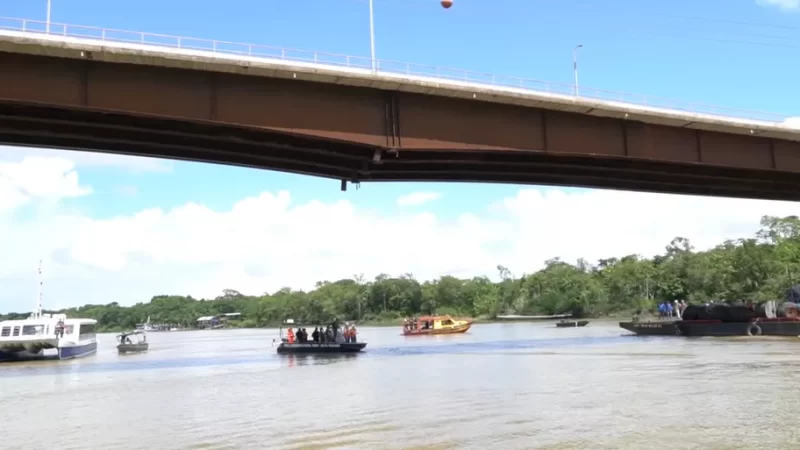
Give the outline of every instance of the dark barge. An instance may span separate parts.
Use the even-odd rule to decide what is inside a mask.
[[[688,306],[680,320],[668,320],[646,321],[636,320],[618,323],[620,327],[639,335],[662,336],[686,336],[691,337],[714,336],[720,337],[729,336],[769,336],[800,337],[800,310],[797,303],[770,301],[757,306],[746,306],[742,305],[730,306],[726,305]]]
[[[359,352],[365,348],[367,343],[363,342],[351,343],[294,343],[290,344],[286,342],[281,342],[277,348],[277,354],[331,354],[354,353]]]

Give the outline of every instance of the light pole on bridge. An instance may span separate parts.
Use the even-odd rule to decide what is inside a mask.
[[[373,0],[369,0],[369,15],[370,37],[371,59],[372,74],[377,74],[377,65],[375,47],[374,19],[374,11]]]
[[[577,54],[577,50],[583,47],[583,44],[578,44],[573,50],[573,60],[574,82],[574,93],[576,97],[579,96],[579,86],[578,75]]]
[[[50,33],[51,15],[51,0],[47,0],[46,5],[46,33],[48,34]]]

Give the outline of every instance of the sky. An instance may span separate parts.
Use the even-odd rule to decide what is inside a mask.
[[[318,281],[365,275],[411,273],[423,280],[443,275],[496,277],[496,265],[508,266],[515,275],[534,272],[549,258],[595,260],[635,253],[648,256],[661,252],[674,236],[686,236],[699,248],[709,248],[725,240],[751,236],[758,229],[760,216],[800,214],[796,203],[647,194],[630,192],[526,186],[426,183],[367,184],[341,192],[337,181],[260,170],[55,149],[31,149],[0,146],[0,269],[0,312],[30,310],[35,302],[38,260],[43,260],[45,308],[116,302],[129,305],[164,293],[212,298],[228,288],[255,295],[289,286],[308,290]],[[581,86],[800,116],[800,90],[795,88],[800,59],[791,56],[800,48],[800,0],[725,0],[725,9],[718,0],[588,0],[455,0],[452,8],[444,11],[435,0],[375,0],[376,50],[379,58],[572,83],[572,49],[580,43]],[[130,0],[53,0],[52,21],[357,55],[369,56],[368,3],[364,0],[229,0],[225,2]],[[0,2],[0,16],[45,20],[45,0]]]

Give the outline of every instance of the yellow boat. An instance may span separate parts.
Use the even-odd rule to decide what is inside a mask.
[[[472,320],[457,320],[448,315],[436,316],[423,316],[416,319],[406,320],[403,330],[403,334],[407,336],[426,335],[435,335],[465,333],[472,325]]]

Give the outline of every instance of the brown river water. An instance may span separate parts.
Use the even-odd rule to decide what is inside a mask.
[[[117,356],[113,335],[101,335],[98,354],[78,361],[0,364],[0,449],[57,449],[61,450],[112,449],[472,449],[797,449],[800,444],[796,406],[800,405],[800,339],[630,337],[613,322],[595,322],[582,329],[556,329],[553,323],[479,324],[463,335],[428,337],[402,337],[399,328],[362,328],[359,336],[369,343],[365,353],[349,357],[308,357],[278,356],[271,344],[278,330],[233,330],[151,333],[148,354]]]

